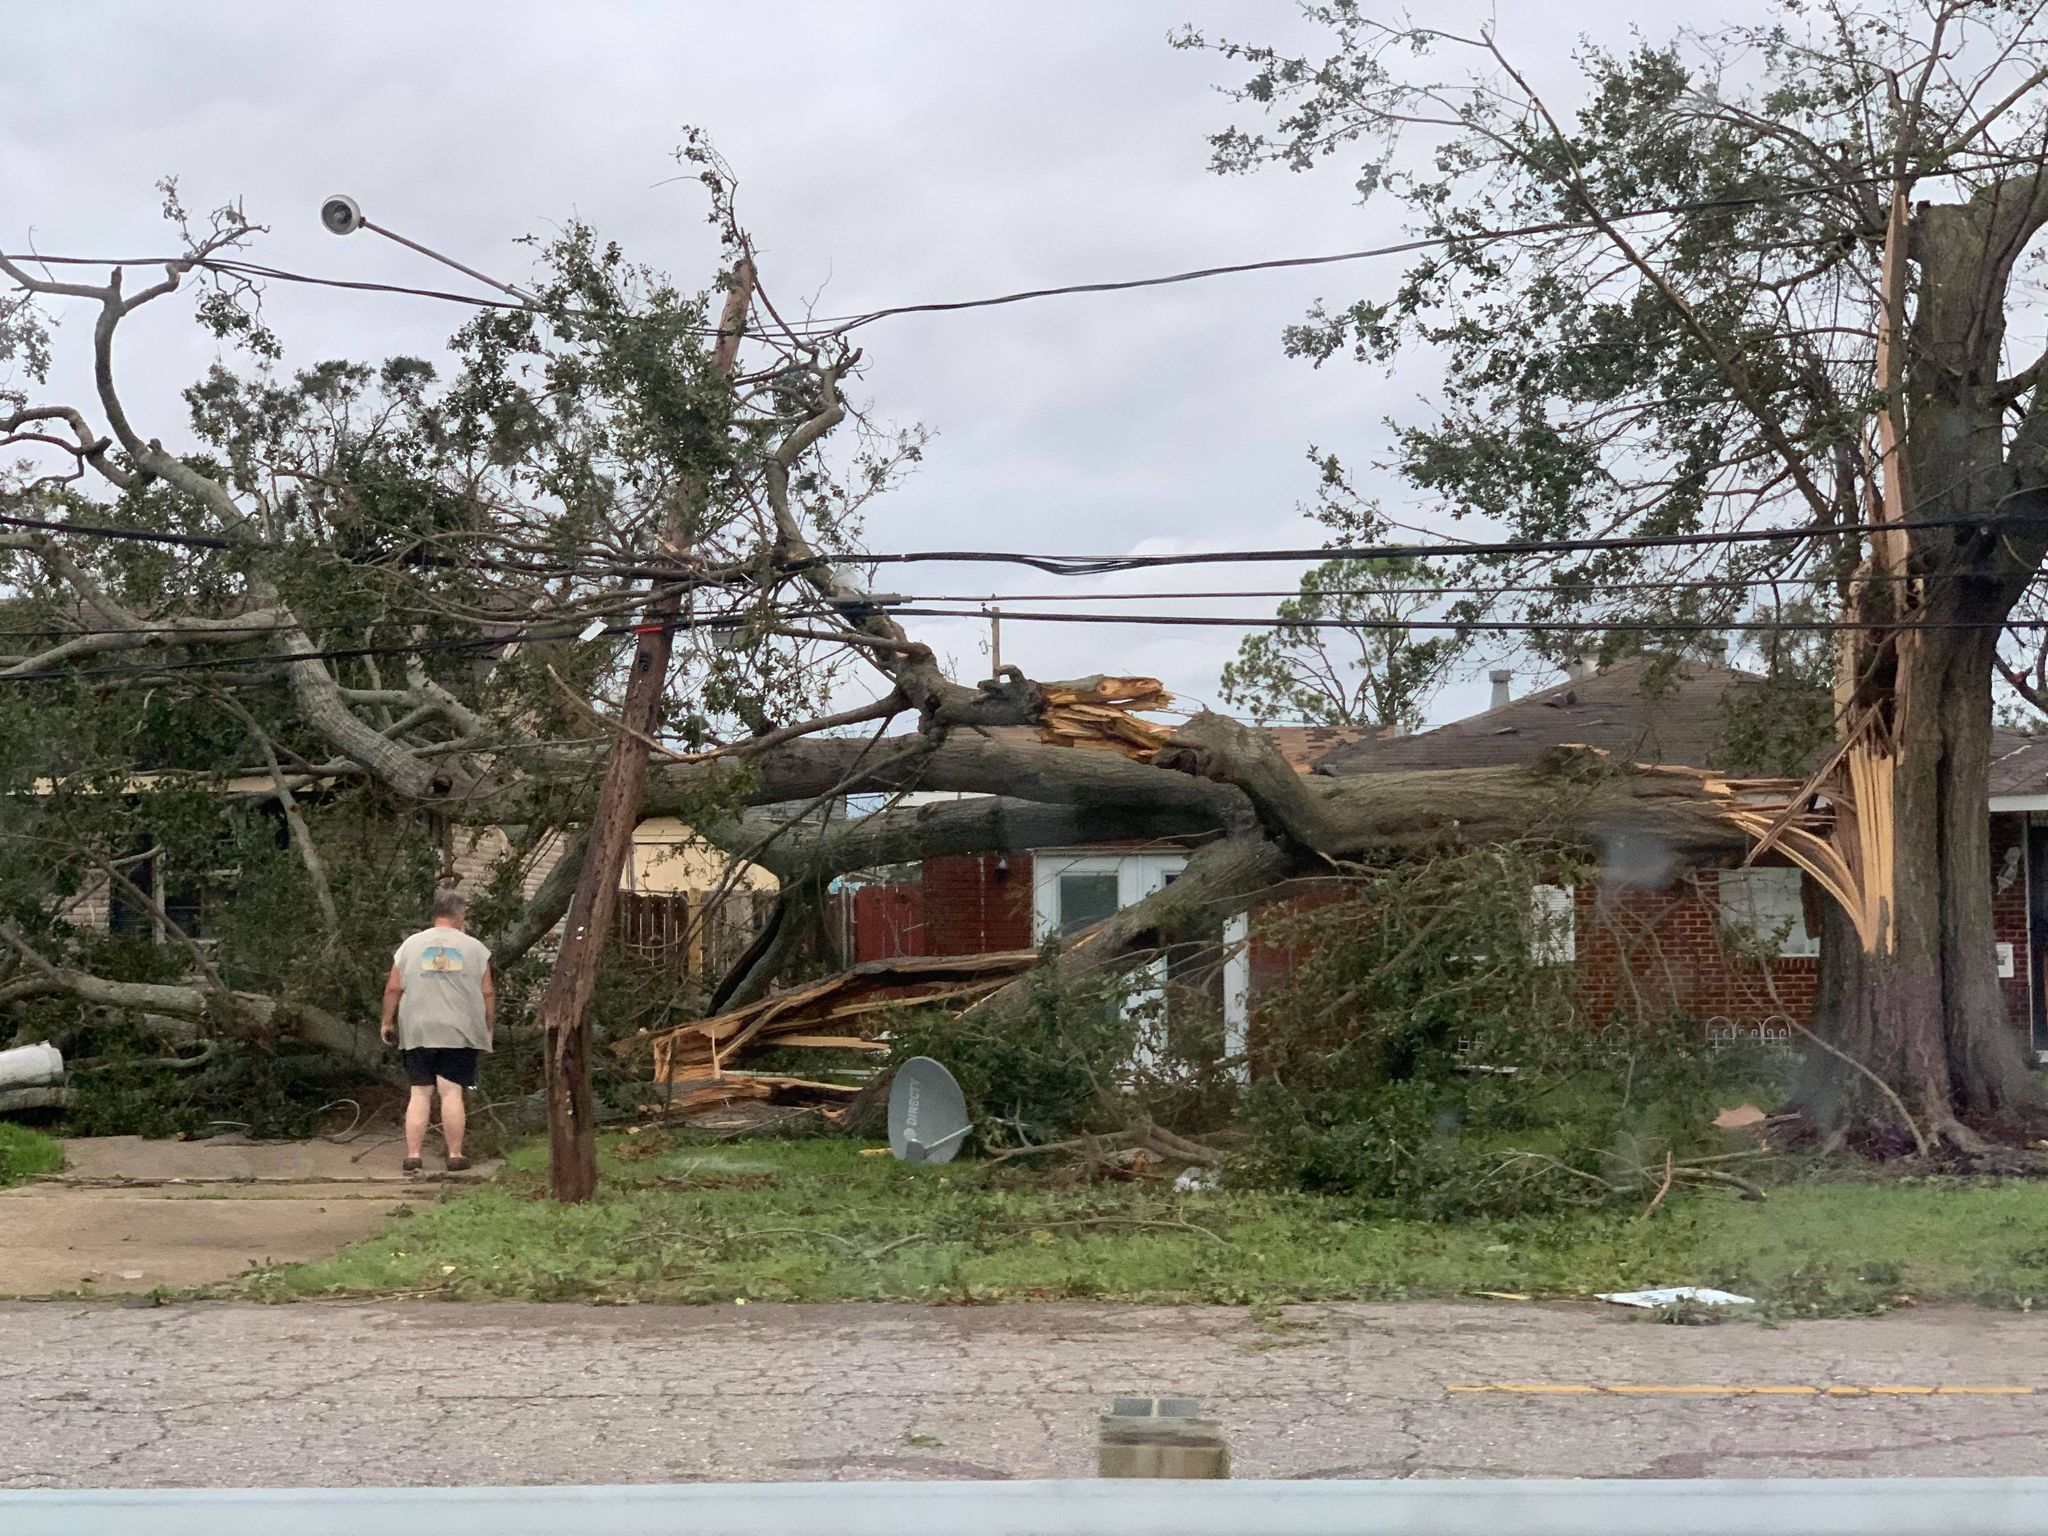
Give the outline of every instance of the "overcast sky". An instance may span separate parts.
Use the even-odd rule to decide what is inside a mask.
[[[355,0],[348,4],[68,2],[9,11],[0,63],[0,239],[56,252],[162,251],[154,181],[175,174],[194,209],[237,197],[270,229],[255,259],[342,276],[440,285],[461,280],[369,235],[338,241],[316,222],[323,195],[348,191],[373,219],[515,280],[525,265],[516,237],[576,214],[693,287],[709,279],[716,257],[696,186],[663,184],[684,123],[705,127],[742,178],[741,207],[778,295],[817,294],[822,313],[1377,244],[1399,236],[1391,210],[1357,208],[1344,164],[1319,174],[1210,175],[1205,136],[1232,119],[1226,64],[1166,46],[1177,25],[1282,42],[1310,37],[1294,6],[1275,0],[910,0],[738,5],[679,0]],[[1378,262],[882,323],[867,332],[866,396],[879,416],[936,434],[923,470],[872,512],[872,547],[980,546],[1100,553],[1317,542],[1297,509],[1312,491],[1311,442],[1364,466],[1386,445],[1385,417],[1426,411],[1429,378],[1288,361],[1278,335],[1312,300],[1386,293],[1399,268]],[[1211,701],[1233,632],[1005,624],[1005,657],[1044,677],[1103,671],[1157,674],[1190,703]],[[287,288],[267,300],[292,365],[338,355],[433,354],[460,317],[430,301]],[[1623,45],[1644,8],[1614,0],[1441,0],[1430,19],[1471,23],[1489,10],[1542,86],[1567,94],[1575,33]],[[124,333],[131,402],[148,432],[176,441],[184,414],[176,395],[215,355],[183,306],[156,306]],[[926,568],[891,584],[922,592],[1046,591],[1046,578]],[[1153,578],[1152,585],[1273,586],[1292,579],[1272,566]],[[979,677],[980,626],[926,624],[920,631]],[[1763,0],[1704,0],[1685,9],[1692,26],[1758,15]],[[1449,691],[1433,713],[1447,719],[1484,703],[1482,679]],[[1428,525],[1441,517],[1382,477],[1373,489]]]

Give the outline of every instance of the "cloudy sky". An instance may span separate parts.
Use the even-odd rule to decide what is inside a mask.
[[[323,196],[345,190],[377,221],[516,281],[525,257],[512,241],[574,213],[692,285],[709,279],[716,256],[694,185],[662,185],[683,124],[704,126],[742,178],[742,208],[777,294],[814,295],[823,313],[1378,244],[1400,236],[1391,211],[1356,207],[1342,164],[1322,174],[1218,178],[1208,172],[1205,136],[1230,120],[1227,65],[1165,44],[1178,25],[1283,43],[1312,35],[1285,0],[789,0],[758,6],[678,0],[356,0],[350,4],[71,2],[9,12],[0,71],[0,239],[55,252],[161,251],[153,183],[174,174],[195,209],[236,197],[270,230],[255,259],[345,277],[436,284],[461,280],[371,236],[336,241],[315,217]],[[1399,269],[1374,263],[882,323],[869,331],[866,393],[877,414],[936,434],[925,468],[871,516],[873,548],[1002,547],[1104,554],[1316,542],[1297,509],[1311,491],[1310,443],[1368,465],[1386,444],[1385,417],[1426,411],[1431,381],[1417,368],[1390,379],[1347,364],[1316,371],[1281,356],[1278,333],[1313,300],[1387,292]],[[1232,632],[1005,624],[1005,657],[1044,677],[1111,671],[1157,674],[1190,703],[1211,700]],[[293,361],[433,352],[458,318],[433,302],[301,289],[274,291],[267,306]],[[1620,0],[1441,0],[1430,19],[1471,24],[1489,12],[1542,87],[1569,99],[1571,37],[1583,31],[1620,45],[1643,10]],[[175,441],[182,413],[175,394],[214,358],[184,309],[158,305],[125,333],[132,405],[152,432]],[[1047,591],[1045,578],[925,568],[900,584],[919,592]],[[981,626],[963,623],[921,630],[978,677]],[[1684,18],[1694,26],[1758,15],[1764,0],[1702,0]],[[1199,574],[1216,588],[1286,584],[1276,567]],[[1477,708],[1486,684],[1472,680],[1438,700],[1439,720]],[[1441,514],[1379,479],[1388,506],[1435,526]]]

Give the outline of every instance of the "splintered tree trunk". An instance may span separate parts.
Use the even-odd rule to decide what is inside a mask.
[[[2041,1110],[2018,1029],[2009,1019],[1996,974],[1987,799],[1991,733],[1990,682],[1995,629],[1925,632],[1916,636],[1899,683],[1901,751],[1891,810],[1895,819],[1896,867],[1891,951],[1866,952],[1847,920],[1831,910],[1823,935],[1823,980],[1818,1033],[1823,1040],[1889,1086],[1930,1142],[1964,1152],[1982,1151],[1986,1136],[2008,1139],[2031,1129]],[[1816,1126],[1910,1149],[1911,1134],[1895,1104],[1839,1058],[1817,1053],[1810,1058],[1798,1098]]]

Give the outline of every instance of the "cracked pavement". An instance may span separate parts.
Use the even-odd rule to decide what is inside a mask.
[[[2037,1472],[2048,1397],[1656,1397],[1451,1394],[1447,1383],[1481,1381],[1829,1385],[2036,1385],[2048,1379],[2048,1325],[2033,1317],[1946,1309],[1780,1326],[1667,1327],[1595,1306],[1421,1304],[1302,1306],[1263,1320],[1239,1309],[1076,1305],[944,1309],[891,1305],[601,1308],[538,1304],[202,1304],[152,1308],[55,1301],[0,1305],[0,1488],[674,1482],[1092,1476],[1097,1416],[1117,1392],[1195,1394],[1226,1432],[1237,1477],[2002,1475]]]

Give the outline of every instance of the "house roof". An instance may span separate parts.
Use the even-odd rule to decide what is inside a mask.
[[[1715,768],[1725,766],[1726,703],[1733,692],[1762,684],[1762,677],[1712,661],[1686,661],[1654,691],[1646,687],[1653,659],[1635,656],[1582,679],[1571,679],[1496,708],[1413,736],[1367,740],[1329,749],[1314,770],[1331,775],[1528,764],[1561,745],[1587,745],[1628,761]],[[1989,792],[1993,811],[2048,810],[2048,738],[2000,727],[1993,732]]]
[[[1763,678],[1716,662],[1688,661],[1652,679],[1657,659],[1639,655],[1582,678],[1572,679],[1430,731],[1402,737],[1370,740],[1328,752],[1316,771],[1336,776],[1391,771],[1529,764],[1563,745],[1587,745],[1628,761],[1714,767],[1722,760],[1726,720],[1723,704],[1732,691],[1761,685]]]
[[[1351,725],[1269,726],[1265,731],[1297,773],[1309,773],[1335,751],[1387,736],[1387,728],[1379,726]]]
[[[2009,729],[1996,729],[1993,734],[1992,755],[1989,776],[1991,807],[1994,811],[2048,810],[2048,739]],[[2013,801],[2029,801],[2025,804],[2005,803]]]

